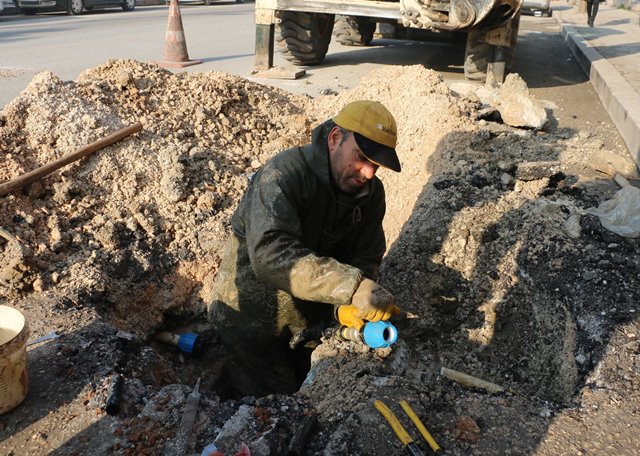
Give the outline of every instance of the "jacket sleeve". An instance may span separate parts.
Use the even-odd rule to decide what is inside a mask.
[[[288,162],[279,168],[276,164],[268,164],[254,178],[246,195],[247,200],[244,202],[245,232],[249,256],[254,272],[258,278],[299,299],[337,305],[350,303],[353,294],[362,279],[362,272],[356,267],[341,263],[331,257],[321,257],[302,244],[302,224],[300,216],[312,195],[313,188],[305,175]]]

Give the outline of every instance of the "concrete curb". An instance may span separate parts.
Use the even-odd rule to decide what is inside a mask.
[[[563,22],[560,12],[556,12],[555,16],[562,26],[562,34],[570,49],[597,92],[600,99],[626,144],[628,149],[638,168],[640,168],[640,95],[609,62],[578,33],[574,27]]]

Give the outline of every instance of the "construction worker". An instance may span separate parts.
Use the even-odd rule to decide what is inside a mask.
[[[375,282],[386,246],[382,223],[385,212],[385,196],[383,184],[375,175],[379,165],[400,172],[400,164],[395,150],[397,129],[393,116],[382,104],[372,101],[357,101],[348,104],[332,119],[326,121],[313,130],[311,144],[286,150],[271,158],[253,177],[231,221],[232,230],[213,289],[213,296],[208,305],[208,316],[227,350],[223,376],[218,386],[223,396],[238,397],[250,395],[259,397],[272,393],[290,394],[298,390],[310,367],[310,355],[315,345],[306,343],[301,334],[335,321],[336,314],[341,323],[358,327],[369,321],[388,320],[397,309],[393,295]]]

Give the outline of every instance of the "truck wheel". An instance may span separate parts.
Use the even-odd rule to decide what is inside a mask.
[[[337,15],[334,26],[334,34],[340,44],[348,46],[365,46],[369,45],[374,35],[376,28],[376,23],[365,17],[353,16],[347,16]]]
[[[276,40],[284,58],[297,65],[312,65],[321,63],[326,55],[331,38],[334,22],[334,15],[329,14],[283,11]]]
[[[486,79],[486,75],[488,64],[493,54],[493,50],[491,45],[479,41],[480,32],[473,30],[468,33],[465,51],[464,72],[466,79],[473,80],[483,81]]]

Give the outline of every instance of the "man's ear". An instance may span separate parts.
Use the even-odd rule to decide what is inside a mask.
[[[334,126],[331,130],[328,135],[328,146],[330,153],[334,150],[337,145],[339,145],[342,139],[342,133],[340,127],[336,126]]]

